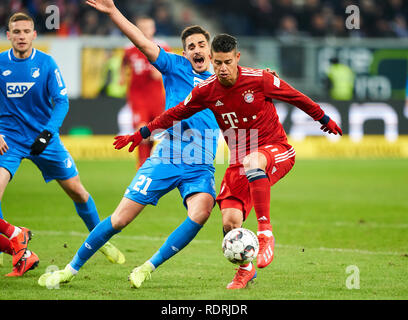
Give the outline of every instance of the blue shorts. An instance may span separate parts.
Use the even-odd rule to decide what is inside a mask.
[[[197,193],[207,193],[216,198],[214,173],[215,169],[212,165],[192,165],[180,164],[162,163],[153,157],[147,159],[137,173],[129,186],[126,190],[124,197],[144,205],[156,205],[160,198],[172,190],[177,187],[183,200],[183,204],[187,209],[186,200],[190,195]]]
[[[30,149],[26,147],[9,137],[4,138],[9,148],[7,152],[3,155],[0,155],[0,167],[4,168],[10,172],[12,178],[19,167],[21,162],[25,158],[31,160],[40,170],[45,181],[48,182],[55,179],[60,180],[66,180],[76,176],[78,173],[74,160],[61,142],[59,135],[54,135],[51,140],[50,143],[40,155],[36,156],[30,155]]]

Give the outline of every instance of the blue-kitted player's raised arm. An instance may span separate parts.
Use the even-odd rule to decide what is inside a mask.
[[[53,135],[58,134],[60,129],[69,109],[69,102],[66,87],[60,71],[56,63],[52,57],[47,56],[47,60],[48,69],[46,83],[47,90],[49,95],[49,99],[48,103],[53,106],[53,108],[49,119],[47,123],[35,140],[31,147],[30,155],[38,155],[43,152],[49,143]]]
[[[140,29],[123,16],[123,14],[117,9],[112,0],[87,0],[85,3],[101,12],[105,13],[109,15],[111,19],[117,26],[132,42],[148,59],[150,62],[154,62],[159,55],[160,49],[154,42],[146,38],[146,37]]]

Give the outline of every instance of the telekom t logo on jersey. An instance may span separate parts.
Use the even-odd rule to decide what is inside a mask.
[[[239,128],[234,124],[236,124],[240,121],[239,120],[235,112],[231,112],[222,114],[221,115],[224,121],[224,123],[228,125],[229,124],[231,129],[235,129]],[[254,120],[258,117],[255,115],[253,115],[249,118],[242,118],[243,123],[244,122],[247,122],[251,120]]]
[[[223,114],[222,113],[222,117],[225,123],[226,124],[230,124],[230,127],[234,129],[235,128],[239,128],[234,124],[238,123],[238,119],[235,112],[231,112]]]

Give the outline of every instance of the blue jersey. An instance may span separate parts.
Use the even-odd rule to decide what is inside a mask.
[[[29,147],[34,141],[38,134],[45,129],[56,135],[68,111],[69,105],[67,91],[59,69],[52,57],[34,48],[31,55],[25,59],[19,59],[14,56],[12,48],[10,50],[0,53],[0,133],[8,138],[18,142],[25,147]]]
[[[188,119],[183,120],[167,130],[163,140],[157,147],[154,156],[158,156],[165,161],[168,160],[173,163],[202,164],[213,164],[217,148],[219,132],[219,127],[212,112],[208,108],[194,115]],[[195,86],[212,75],[210,72],[196,73],[188,59],[180,55],[169,53],[162,48],[158,57],[153,64],[162,74],[166,97],[166,110],[175,106],[186,98]]]

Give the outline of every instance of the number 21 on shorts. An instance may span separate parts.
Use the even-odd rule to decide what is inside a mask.
[[[140,175],[137,182],[135,184],[133,188],[135,191],[139,192],[144,195],[147,195],[147,191],[152,181],[152,179],[147,177],[144,175]]]

